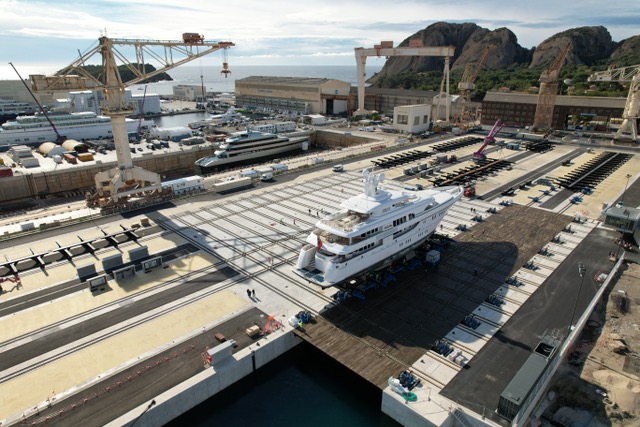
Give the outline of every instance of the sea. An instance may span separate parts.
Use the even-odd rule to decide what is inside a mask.
[[[147,93],[169,96],[173,94],[173,86],[180,84],[191,85],[204,85],[207,92],[230,93],[235,92],[235,81],[250,76],[269,76],[292,77],[327,78],[350,82],[353,86],[357,86],[357,77],[356,66],[302,66],[236,66],[230,65],[231,74],[226,78],[219,72],[223,67],[207,66],[181,66],[166,72],[173,80],[147,84]],[[383,65],[382,63],[374,63],[366,66],[365,70],[367,78],[380,71]],[[145,85],[133,85],[130,90],[144,91]]]
[[[308,343],[303,343],[174,420],[168,426],[172,427],[193,426],[283,427],[294,426],[317,427],[333,426],[338,427],[400,427],[398,423],[380,411],[381,403],[381,391],[377,388]],[[168,72],[174,81],[149,84],[146,92],[171,96],[173,84],[200,84],[200,75],[208,91],[233,93],[235,79],[256,75],[300,77],[323,77],[345,81],[357,85],[356,66],[349,66],[246,66],[230,67],[232,74],[226,79],[219,74],[220,69],[213,67],[182,67]],[[197,119],[200,113],[164,117],[161,126],[180,126]],[[381,66],[367,66],[367,76],[381,70]]]
[[[401,425],[380,411],[381,391],[348,369],[307,343],[302,343],[293,349],[169,423],[167,427],[204,427],[208,426],[235,427],[286,427],[293,426],[316,427],[400,427]]]

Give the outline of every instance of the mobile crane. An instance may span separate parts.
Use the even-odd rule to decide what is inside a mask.
[[[504,124],[499,118],[495,123],[487,136],[485,137],[484,142],[480,148],[472,155],[474,160],[482,160],[486,159],[484,151],[488,145],[494,142],[494,138],[497,133],[501,130]]]

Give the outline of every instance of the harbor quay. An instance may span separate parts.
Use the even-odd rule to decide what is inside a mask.
[[[546,333],[559,343],[554,354],[561,354],[589,315],[588,309],[602,288],[589,281],[577,296],[576,264],[588,260],[588,273],[611,270],[612,243],[620,233],[603,225],[600,207],[624,196],[626,205],[636,206],[637,156],[632,156],[578,203],[569,202],[574,195],[548,190],[540,178],[559,177],[568,170],[561,164],[568,155],[576,169],[595,155],[578,146],[562,145],[543,153],[491,152],[513,162],[511,168],[489,174],[475,183],[477,198],[462,198],[448,210],[429,245],[441,253],[436,266],[420,255],[385,269],[389,282],[373,286],[361,276],[337,287],[324,288],[300,278],[293,270],[301,247],[321,216],[334,213],[342,200],[362,193],[361,170],[371,166],[371,159],[344,159],[344,173],[321,167],[225,196],[205,194],[168,203],[155,208],[104,217],[94,216],[90,221],[0,241],[5,260],[0,266],[1,276],[20,280],[4,281],[0,312],[0,391],[4,397],[0,415],[3,425],[120,425],[155,426],[167,423],[305,340],[363,377],[381,390],[381,410],[403,425],[506,425],[513,420],[498,412],[502,395]],[[385,187],[401,191],[471,166],[474,145],[455,150],[459,163],[439,165],[433,176],[406,175],[406,167],[385,168]],[[411,390],[416,400],[410,401],[389,384],[405,370],[421,381]],[[26,217],[2,222],[5,231],[35,219]],[[294,321],[301,311],[313,315],[307,324]],[[427,150],[435,141],[398,151]],[[516,187],[513,195],[501,196],[506,187]],[[575,319],[566,307],[575,300]],[[521,180],[531,183],[519,189]]]

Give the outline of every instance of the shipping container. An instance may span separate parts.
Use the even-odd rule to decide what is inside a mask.
[[[233,180],[220,182],[213,184],[213,188],[215,192],[220,193],[227,192],[251,186],[254,183],[250,177],[244,177],[242,178],[234,178]]]
[[[77,158],[71,154],[69,153],[65,153],[63,156],[66,161],[71,164],[77,164]]]

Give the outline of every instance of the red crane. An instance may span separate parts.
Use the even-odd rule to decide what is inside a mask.
[[[490,143],[494,142],[494,138],[497,133],[501,130],[504,124],[499,118],[495,123],[487,136],[485,137],[483,145],[475,152],[473,154],[473,158],[476,160],[484,160],[486,157],[483,152]]]

